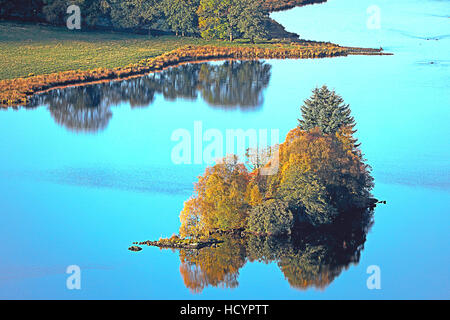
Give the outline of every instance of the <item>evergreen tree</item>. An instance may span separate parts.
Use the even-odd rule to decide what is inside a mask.
[[[236,36],[242,36],[254,42],[254,38],[264,38],[267,36],[266,23],[268,13],[262,9],[259,1],[249,0],[200,0],[200,5],[197,12],[199,19],[199,27],[202,37],[208,39],[214,38],[217,39],[228,39],[232,42]]]
[[[313,94],[309,99],[305,100],[304,105],[301,107],[302,119],[299,119],[299,127],[303,130],[310,130],[316,127],[320,129],[322,133],[329,134],[334,134],[342,127],[348,127],[352,129],[355,125],[354,119],[351,115],[351,111],[348,104],[345,104],[343,99],[333,91],[329,90],[325,85],[320,88],[313,89]]]
[[[265,38],[269,35],[266,28],[266,23],[268,15],[266,11],[264,11],[259,1],[249,0],[235,0],[236,4],[236,7],[240,9],[240,13],[238,17],[237,24],[238,29],[244,39],[245,38],[250,39],[253,44],[255,38]]]
[[[64,0],[43,0],[42,10],[44,17],[46,21],[52,24],[59,25],[65,25],[68,17],[67,9],[69,5],[76,5],[80,7],[81,15],[81,23],[85,26],[95,26],[98,21],[102,16],[101,7],[101,2],[94,0],[74,0],[70,1]]]
[[[16,20],[19,19],[23,21],[38,21],[42,20],[42,8],[44,4],[42,0],[14,0],[16,1],[8,0],[0,0],[0,19],[12,19]]]
[[[193,34],[197,32],[197,16],[196,11],[199,5],[199,0],[162,0],[162,7],[168,24],[171,28],[177,35],[181,33],[182,37],[186,34]]]
[[[115,27],[126,28],[136,28],[146,26],[150,28],[158,22],[162,15],[159,0],[101,0],[101,8],[103,12],[111,17],[112,22]]]

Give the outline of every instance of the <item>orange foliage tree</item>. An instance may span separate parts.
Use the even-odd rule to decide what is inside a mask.
[[[276,186],[279,197],[289,202],[290,206],[303,214],[308,221],[314,225],[333,222],[338,215],[353,208],[362,208],[367,205],[374,179],[370,175],[370,167],[364,163],[363,157],[352,136],[352,127],[343,127],[333,134],[324,134],[317,128],[307,131],[296,128],[289,133],[285,143],[280,146],[280,173],[271,180]]]
[[[181,224],[180,233],[183,237],[204,235],[215,229],[226,230],[244,228],[248,210],[250,206],[249,202],[252,192],[248,193],[248,187],[250,180],[250,176],[245,166],[238,162],[237,156],[232,156],[224,159],[224,161],[206,169],[204,175],[199,177],[198,181],[195,185],[195,195],[185,203],[185,206],[180,216]]]

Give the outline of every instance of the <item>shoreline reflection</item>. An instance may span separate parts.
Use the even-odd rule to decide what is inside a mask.
[[[111,107],[124,103],[129,103],[132,108],[142,108],[150,106],[154,102],[156,94],[161,94],[165,100],[172,101],[178,99],[197,100],[199,96],[211,107],[226,110],[255,111],[263,105],[264,100],[263,91],[268,86],[271,76],[271,65],[261,61],[240,61],[228,60],[219,64],[209,63],[185,64],[141,77],[120,81],[114,81],[95,84],[57,89],[38,95],[32,98],[29,108],[35,108],[42,105],[46,105],[52,117],[57,124],[75,132],[94,133],[106,129],[112,117]]]

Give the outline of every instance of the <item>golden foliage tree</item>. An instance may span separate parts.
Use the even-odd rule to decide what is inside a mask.
[[[279,195],[297,209],[302,209],[311,223],[315,225],[332,222],[339,213],[354,208],[361,208],[366,206],[370,195],[369,191],[373,186],[373,180],[369,173],[370,169],[364,162],[361,152],[355,145],[355,141],[352,137],[352,127],[343,127],[334,134],[323,134],[318,127],[307,132],[297,128],[290,132],[286,141],[280,148],[281,167],[279,176],[275,183],[279,183]]]
[[[248,208],[250,207],[248,200],[247,193],[250,176],[246,168],[243,164],[239,163],[236,156],[232,156],[224,159],[224,161],[206,169],[204,175],[199,177],[198,181],[195,185],[195,193],[194,197],[187,201],[180,217],[181,223],[180,234],[183,236],[197,236],[201,234],[205,234],[215,229],[226,230],[242,228],[245,226]]]

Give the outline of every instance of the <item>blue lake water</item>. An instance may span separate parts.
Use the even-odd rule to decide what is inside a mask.
[[[450,1],[331,0],[327,3],[271,14],[275,19],[304,38],[355,46],[382,47],[393,56],[355,56],[308,60],[267,60],[255,66],[242,65],[243,71],[232,82],[220,77],[220,72],[229,68],[221,61],[195,68],[211,79],[191,79],[192,70],[179,70],[173,77],[168,73],[127,82],[82,89],[73,88],[47,94],[36,100],[34,108],[0,111],[0,298],[48,299],[110,299],[357,299],[450,298],[449,262],[450,150],[448,139],[450,132],[449,120],[450,92],[449,82],[450,46]],[[245,261],[237,277],[238,285],[233,288],[209,285],[197,294],[187,288],[180,273],[179,252],[148,247],[136,254],[126,250],[132,242],[169,236],[178,230],[180,209],[192,193],[196,176],[202,174],[206,164],[175,165],[170,153],[176,144],[170,137],[179,128],[193,132],[195,121],[201,121],[204,130],[217,129],[224,134],[226,129],[279,129],[281,141],[296,124],[300,106],[315,87],[324,84],[335,89],[351,106],[357,125],[357,136],[375,179],[374,196],[388,202],[375,209],[375,223],[368,234],[358,262],[347,266],[324,288],[311,287],[301,290],[291,286],[277,264]],[[82,290],[67,290],[65,268],[70,265],[79,265],[82,271]],[[367,267],[378,265],[381,271],[381,290],[369,290],[366,285]],[[378,5],[380,29],[367,28],[367,7]],[[84,104],[96,105],[89,109]]]

